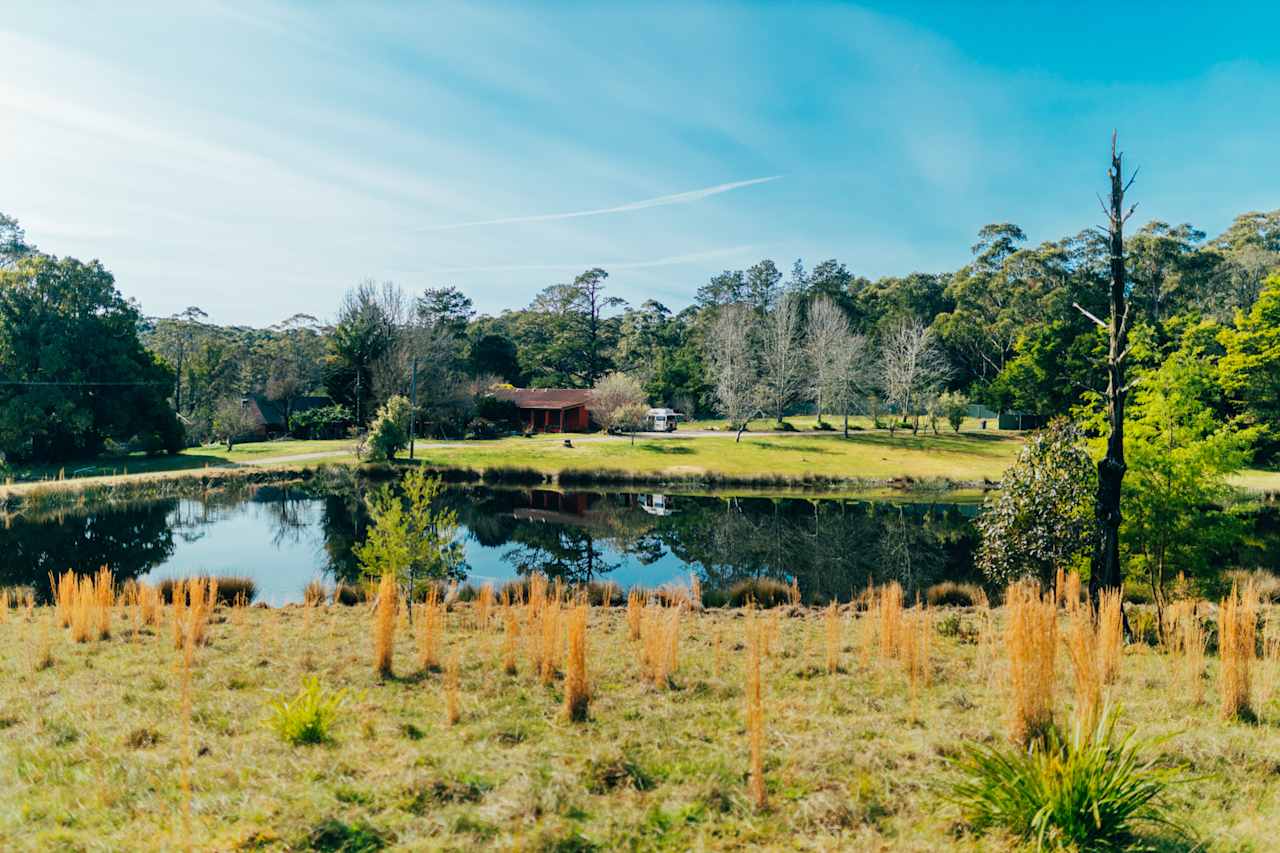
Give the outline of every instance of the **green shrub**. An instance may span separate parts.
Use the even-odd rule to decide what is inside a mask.
[[[964,777],[952,786],[950,796],[978,834],[991,829],[1003,829],[1041,849],[1122,849],[1130,844],[1139,825],[1188,834],[1169,812],[1163,797],[1173,777],[1139,754],[1147,744],[1114,738],[1115,714],[1110,707],[1104,711],[1094,731],[1083,731],[1078,725],[1069,739],[1052,726],[1043,740],[1034,741],[1028,749],[970,744],[953,763]]]
[[[314,676],[303,680],[303,686],[292,700],[278,699],[268,704],[271,715],[268,724],[285,741],[293,745],[322,743],[330,740],[330,730],[347,695],[346,688],[332,693],[321,686],[318,679]]]
[[[393,461],[398,452],[408,445],[411,408],[411,404],[405,397],[397,395],[389,398],[379,411],[369,430],[367,441],[367,450],[368,458],[373,461]]]
[[[300,849],[338,853],[368,853],[382,849],[387,845],[388,841],[384,834],[365,822],[349,824],[337,819],[330,818],[315,825],[299,847]]]

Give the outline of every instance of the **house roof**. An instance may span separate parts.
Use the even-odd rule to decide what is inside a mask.
[[[271,401],[260,395],[252,395],[245,398],[256,423],[261,426],[282,428],[286,427],[285,410],[284,404]],[[331,398],[320,396],[304,396],[295,399],[292,408],[292,414],[297,414],[315,408],[327,406],[332,404]]]
[[[584,389],[539,389],[497,388],[492,391],[496,398],[514,402],[521,409],[562,410],[588,405],[591,391]]]

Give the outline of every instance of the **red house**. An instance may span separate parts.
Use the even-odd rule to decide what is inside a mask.
[[[496,388],[492,392],[496,398],[511,401],[518,407],[521,422],[533,431],[546,432],[583,432],[589,429],[590,417],[587,408],[590,391],[583,389],[536,389]]]

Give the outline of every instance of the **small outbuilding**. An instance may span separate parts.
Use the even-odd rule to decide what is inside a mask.
[[[496,388],[491,392],[495,398],[510,401],[516,405],[521,423],[531,432],[586,432],[590,426],[590,416],[588,410],[590,391],[583,389],[540,389]]]

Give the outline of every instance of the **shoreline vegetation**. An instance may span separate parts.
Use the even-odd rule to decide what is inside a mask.
[[[1213,603],[1185,601],[1159,643],[1150,608],[1130,608],[1137,641],[1117,644],[1115,631],[1093,632],[1076,583],[1038,598],[991,607],[978,590],[941,589],[935,606],[912,606],[893,583],[847,605],[797,605],[798,589],[756,590],[771,607],[701,607],[697,585],[592,597],[532,576],[504,597],[490,586],[465,601],[455,586],[408,609],[392,595],[372,602],[321,589],[304,604],[275,609],[229,605],[220,588],[198,581],[195,595],[158,595],[144,584],[113,590],[108,576],[59,588],[54,607],[7,601],[0,615],[0,774],[0,836],[39,848],[83,845],[128,846],[140,837],[203,849],[407,849],[491,846],[546,850],[783,848],[802,840],[816,849],[1003,849],[1017,838],[976,820],[969,804],[951,798],[973,748],[1014,749],[1009,737],[1030,721],[1068,731],[1077,718],[1116,719],[1119,733],[1140,732],[1139,758],[1195,784],[1170,784],[1159,797],[1170,824],[1134,823],[1109,838],[1173,850],[1267,845],[1280,783],[1272,757],[1280,745],[1275,703],[1280,663],[1268,638],[1275,608],[1246,595],[1245,607],[1263,626],[1260,648],[1221,658]],[[1096,641],[1108,668],[1079,670],[1074,661]],[[1034,708],[1022,693],[1031,671],[1039,678]],[[1072,653],[1054,650],[1060,633]]]
[[[197,448],[169,458],[131,460],[121,474],[57,478],[57,471],[47,479],[0,484],[0,512],[39,510],[168,497],[194,497],[233,486],[308,481],[335,467],[350,467],[373,479],[390,478],[394,470],[422,464],[448,482],[569,489],[652,487],[694,493],[739,489],[783,495],[809,492],[893,498],[942,493],[960,500],[974,500],[999,487],[1001,475],[1022,445],[1020,435],[954,435],[893,438],[859,431],[846,440],[830,434],[747,435],[740,444],[727,437],[701,435],[640,440],[634,447],[625,438],[596,435],[512,438],[493,441],[421,442],[413,463],[402,453],[394,464],[357,462],[348,442],[320,441],[260,442],[240,445],[230,454],[211,448]],[[1244,493],[1267,496],[1280,494],[1280,472],[1246,470],[1233,480]],[[752,470],[752,466],[772,463],[776,470]],[[565,437],[576,446],[564,447]]]

